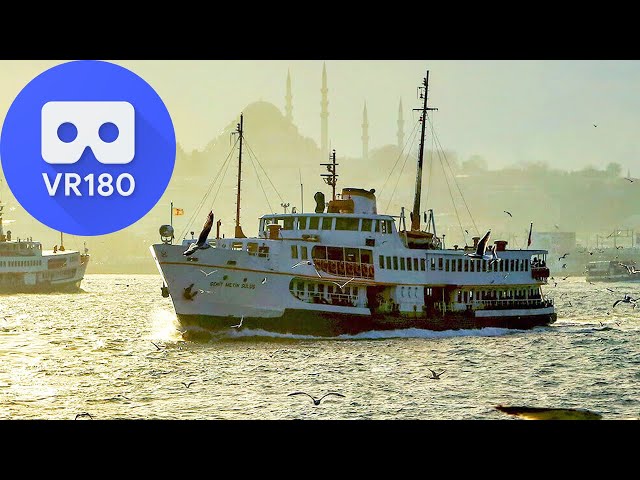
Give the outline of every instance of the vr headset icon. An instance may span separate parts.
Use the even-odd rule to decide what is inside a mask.
[[[91,148],[96,159],[103,164],[126,164],[131,162],[135,155],[135,111],[133,106],[125,101],[53,101],[45,104],[41,111],[41,151],[43,160],[50,164],[72,164],[78,161],[87,147]]]

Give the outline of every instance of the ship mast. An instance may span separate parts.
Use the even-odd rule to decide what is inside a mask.
[[[321,176],[325,182],[332,187],[332,200],[335,201],[336,199],[336,191],[337,179],[336,168],[339,164],[336,163],[336,152],[334,148],[330,157],[333,163],[321,163],[322,166],[326,166],[328,171],[331,173],[327,174],[321,174]]]
[[[424,154],[425,134],[427,119],[427,111],[438,109],[428,107],[428,89],[429,71],[427,71],[426,76],[423,80],[423,86],[419,88],[420,98],[425,100],[421,109],[413,109],[421,112],[421,119],[422,125],[417,170],[415,193],[413,209],[411,213],[411,231],[420,231],[420,209],[421,197],[422,175],[423,162]]]
[[[237,194],[236,217],[235,234],[235,238],[246,238],[242,230],[240,223],[240,213],[241,191],[241,182],[242,160],[243,132],[243,115],[241,112],[240,119],[240,123],[237,124],[237,130],[236,132],[239,136],[239,152],[238,173]]]

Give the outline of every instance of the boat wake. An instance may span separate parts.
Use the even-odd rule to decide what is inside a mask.
[[[247,329],[237,330],[233,329],[226,332],[210,332],[204,329],[196,327],[191,327],[182,332],[183,340],[204,341],[219,341],[252,339],[257,340],[263,339],[302,340],[342,341],[347,340],[378,340],[404,338],[410,339],[415,338],[433,339],[457,337],[489,337],[511,335],[524,332],[524,330],[488,327],[481,329],[435,331],[415,328],[392,330],[384,330],[368,331],[355,334],[345,334],[333,337],[293,334],[272,332],[261,329]]]

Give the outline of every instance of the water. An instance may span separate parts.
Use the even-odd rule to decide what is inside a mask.
[[[178,330],[171,302],[160,295],[161,279],[156,275],[88,275],[83,282],[83,294],[0,295],[0,419],[74,419],[78,413],[87,412],[98,419],[512,419],[494,408],[496,404],[590,409],[609,419],[640,418],[640,309],[624,303],[612,309],[613,302],[628,293],[639,297],[640,285],[619,283],[591,285],[579,276],[545,288],[545,293],[555,298],[560,319],[552,326],[520,331],[491,328],[477,331],[432,332],[421,330],[370,333],[332,339],[271,335],[264,332],[230,331],[228,336],[202,341],[185,341]],[[317,397],[329,391],[342,393],[346,398],[328,397],[315,407],[308,397],[287,395],[300,389]],[[440,380],[430,380],[428,368],[446,371]]]

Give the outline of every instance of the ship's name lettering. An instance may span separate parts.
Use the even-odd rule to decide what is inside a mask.
[[[214,281],[215,282],[210,282],[210,286],[213,287],[220,287],[222,286],[230,288],[238,288],[255,289],[257,285],[250,283],[242,283]]]

